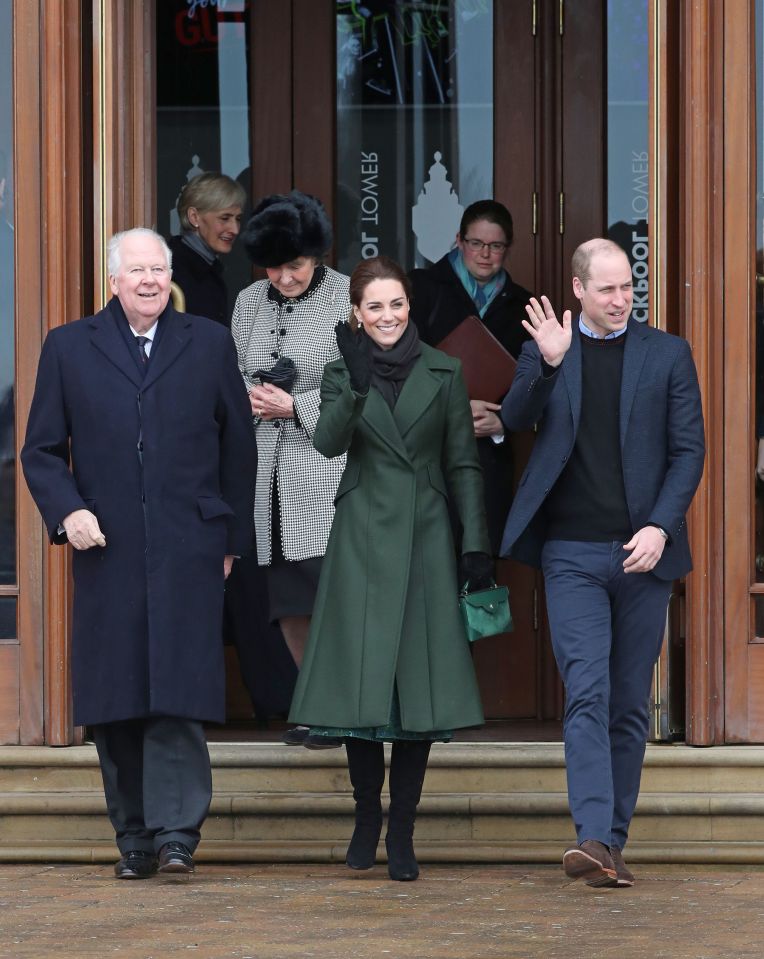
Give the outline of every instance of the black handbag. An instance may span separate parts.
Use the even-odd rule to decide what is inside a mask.
[[[485,589],[468,592],[466,584],[460,592],[459,604],[462,617],[469,642],[475,642],[479,639],[514,630],[509,602],[508,587],[495,585]]]

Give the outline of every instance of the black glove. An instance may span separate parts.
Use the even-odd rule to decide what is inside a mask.
[[[494,585],[495,581],[494,574],[494,559],[485,552],[467,552],[462,555],[459,565],[459,579],[460,589],[466,582],[468,591],[474,591],[484,589]]]
[[[367,349],[365,338],[359,333],[354,333],[348,322],[339,322],[335,327],[335,333],[338,348],[345,362],[350,375],[351,386],[355,392],[364,395],[368,392],[371,383],[372,365]]]
[[[294,362],[290,357],[280,357],[274,366],[269,370],[258,369],[251,375],[260,379],[262,383],[269,383],[280,388],[286,392],[291,393],[294,382],[297,372]]]

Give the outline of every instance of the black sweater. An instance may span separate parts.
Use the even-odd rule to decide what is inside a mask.
[[[546,500],[547,539],[596,542],[629,541],[632,533],[623,480],[619,422],[621,381],[626,334],[613,339],[596,339],[580,334],[581,338],[582,380],[582,399],[579,425],[574,448],[569,461]]]

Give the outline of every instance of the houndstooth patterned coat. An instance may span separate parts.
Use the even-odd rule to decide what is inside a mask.
[[[324,555],[334,514],[334,497],[345,466],[345,456],[329,460],[314,449],[312,439],[320,409],[320,386],[325,364],[339,358],[334,331],[335,324],[350,317],[349,278],[327,267],[322,281],[309,293],[292,301],[277,302],[268,298],[269,280],[255,282],[239,294],[232,316],[232,332],[237,350],[239,367],[248,388],[261,382],[251,375],[256,369],[270,369],[281,356],[290,357],[295,363],[297,374],[292,392],[297,419],[287,418],[270,421],[254,420],[258,452],[257,480],[254,512],[259,565],[271,565],[272,494],[274,481],[278,497],[283,555],[290,562]]]

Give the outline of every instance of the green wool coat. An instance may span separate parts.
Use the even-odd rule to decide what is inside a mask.
[[[464,527],[462,551],[489,551],[483,499],[482,473],[478,458],[470,408],[459,361],[422,344],[422,352],[405,383],[393,411],[373,386],[364,398],[352,391],[344,359],[327,364],[321,386],[321,411],[312,442],[327,458],[349,453],[335,501],[336,510],[322,570],[309,639],[293,699],[290,721],[307,725],[353,728],[388,724],[394,687],[397,680],[403,730],[423,732],[476,725],[484,722],[475,674],[459,610],[455,555],[447,506],[447,494],[453,499]]]

